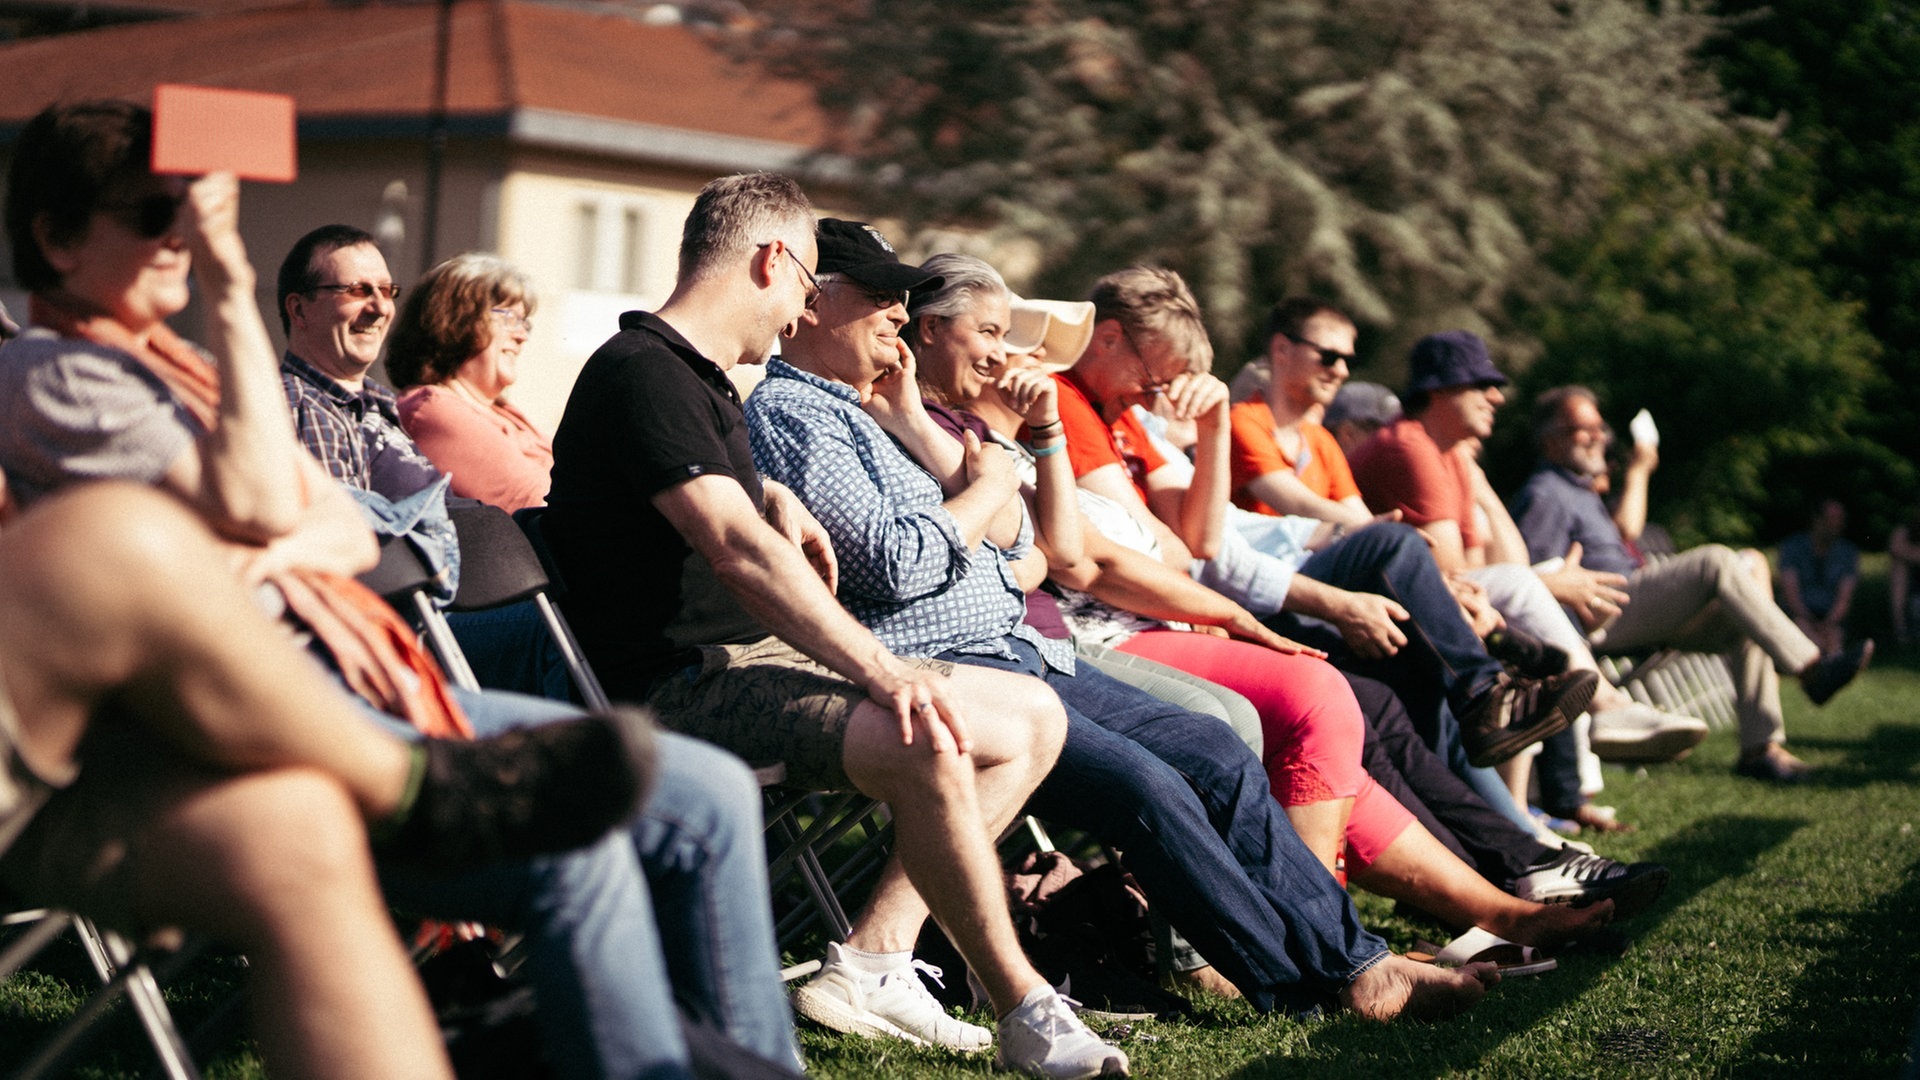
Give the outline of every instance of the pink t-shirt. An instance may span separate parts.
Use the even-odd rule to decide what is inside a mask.
[[[485,406],[442,386],[420,386],[399,395],[398,406],[402,427],[436,468],[452,476],[452,492],[512,511],[544,504],[550,486],[553,457],[551,443],[516,409],[503,403]]]

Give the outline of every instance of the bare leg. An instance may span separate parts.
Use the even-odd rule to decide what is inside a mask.
[[[911,948],[931,904],[934,915],[982,982],[998,1013],[1011,1012],[1031,990],[1047,985],[1022,953],[1007,910],[1004,887],[991,839],[1003,829],[1056,759],[1065,731],[1065,713],[1043,682],[981,669],[961,668],[954,672],[975,738],[975,751],[968,756],[931,754],[924,739],[901,746],[895,719],[868,701],[858,706],[848,728],[844,760],[848,775],[862,792],[891,804],[895,817],[896,851],[848,943],[866,951],[897,952]]]
[[[103,483],[45,502],[0,538],[0,629],[6,685],[19,711],[36,718],[25,752],[30,762],[54,770],[71,758],[95,707],[112,687],[159,736],[202,762],[235,770],[296,765],[312,766],[340,780],[368,820],[381,820],[396,811],[409,770],[407,745],[369,725],[280,628],[259,612],[225,567],[225,554],[187,509],[168,496],[139,487]]]
[[[1612,901],[1603,901],[1584,908],[1531,903],[1501,892],[1440,844],[1424,827],[1417,822],[1407,827],[1373,864],[1349,872],[1355,882],[1378,894],[1413,904],[1460,929],[1476,925],[1510,940],[1533,946],[1550,946],[1578,937],[1608,923],[1612,915]]]
[[[1283,807],[1286,815],[1307,848],[1332,872],[1343,845],[1348,822],[1355,799],[1349,797]]]
[[[124,876],[138,924],[179,926],[226,941],[248,954],[254,1031],[272,1075],[303,1078],[451,1077],[432,1011],[393,929],[377,884],[356,809],[332,780],[308,770],[277,770],[207,780],[169,800],[131,840]]]

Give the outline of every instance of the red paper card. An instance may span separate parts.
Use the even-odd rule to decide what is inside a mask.
[[[154,101],[154,132],[152,166],[154,173],[195,175],[218,171],[231,171],[246,179],[289,183],[297,176],[294,99],[289,95],[171,84],[156,86]]]

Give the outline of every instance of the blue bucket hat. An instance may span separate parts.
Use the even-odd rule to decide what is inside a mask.
[[[1416,343],[1409,358],[1408,396],[1416,394],[1466,385],[1487,386],[1505,386],[1510,380],[1492,363],[1484,341],[1469,331],[1453,330],[1426,336]]]

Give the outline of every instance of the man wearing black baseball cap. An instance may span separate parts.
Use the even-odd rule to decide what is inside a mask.
[[[964,1049],[986,1049],[993,1034],[945,1015],[920,984],[908,954],[925,910],[914,897],[904,918],[886,902],[903,875],[918,889],[1003,1013],[1049,985],[1020,952],[990,838],[1024,803],[1060,751],[1065,715],[1043,685],[999,672],[954,670],[896,657],[835,600],[838,567],[821,526],[784,486],[760,480],[729,369],[765,360],[779,334],[792,335],[821,308],[906,319],[897,299],[884,306],[861,290],[888,291],[844,276],[849,256],[823,257],[810,204],[793,180],[768,173],[715,179],[701,191],[683,227],[678,281],[658,312],[626,312],[617,333],[587,360],[556,434],[553,486],[542,528],[570,589],[567,612],[610,695],[653,704],[665,723],[754,759],[783,761],[790,784],[823,790],[857,790],[891,805],[900,838],[875,899],[856,919],[845,946],[863,966],[840,1015],[841,1027]],[[888,259],[854,252],[851,262],[867,281],[894,282],[893,270],[865,266]],[[765,903],[763,884],[737,889],[739,903]],[[1022,1058],[1022,1068],[1048,1074],[1044,1061]],[[867,335],[870,356],[885,333]]]

